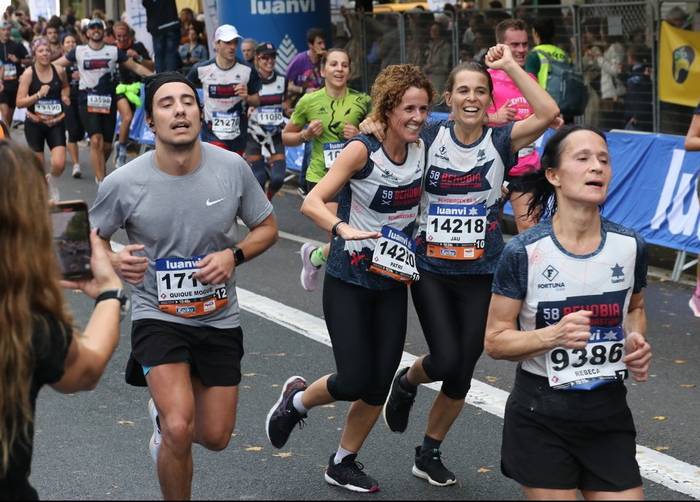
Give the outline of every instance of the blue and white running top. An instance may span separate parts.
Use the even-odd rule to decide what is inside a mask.
[[[421,135],[428,149],[428,156],[421,207],[415,233],[419,268],[433,273],[450,275],[463,274],[489,274],[493,272],[503,247],[503,241],[498,220],[499,201],[504,177],[517,158],[512,152],[511,143],[512,123],[498,128],[484,127],[482,136],[474,143],[467,145],[460,143],[455,134],[453,121],[441,121],[426,126]]]
[[[558,241],[553,231],[551,221],[542,222],[525,232],[514,237],[505,247],[495,275],[492,290],[496,294],[523,301],[518,320],[521,330],[526,331],[543,328],[556,323],[567,314],[580,310],[592,311],[591,324],[591,335],[586,349],[572,349],[556,348],[547,353],[521,362],[522,369],[534,374],[547,377],[552,388],[586,390],[627,377],[627,370],[623,362],[625,333],[623,327],[632,293],[639,293],[646,284],[647,266],[646,243],[636,232],[602,218],[601,242],[597,250],[587,255],[574,255],[566,251]]]
[[[230,69],[222,69],[216,62],[216,57],[209,60],[198,63],[188,73],[187,78],[197,86],[201,86],[204,98],[204,121],[206,130],[219,140],[231,142],[231,148],[235,150],[244,150],[247,139],[247,117],[244,99],[238,95],[235,87],[239,84],[245,84],[249,95],[258,94],[261,84],[257,71],[245,64],[237,61]]]
[[[368,159],[366,165],[352,177],[339,194],[338,216],[351,226],[360,230],[381,232],[384,227],[387,237],[394,242],[399,242],[399,247],[413,248],[411,237],[418,211],[421,194],[421,185],[425,164],[425,149],[423,140],[407,145],[406,160],[400,165],[394,164],[385,153],[380,142],[373,136],[360,134],[349,141],[361,141],[368,151]],[[327,273],[343,281],[371,289],[387,289],[401,285],[399,281],[368,271],[375,258],[376,262],[375,247],[380,239],[369,239],[358,241],[345,241],[337,236],[331,243],[331,248],[327,264]],[[408,242],[400,242],[403,238],[394,236],[394,229],[406,235]]]

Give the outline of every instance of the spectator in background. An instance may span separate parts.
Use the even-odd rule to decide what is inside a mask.
[[[430,40],[428,44],[426,61],[422,68],[425,74],[429,78],[434,89],[438,90],[445,88],[445,83],[452,66],[452,49],[451,44],[447,41],[444,27],[442,23],[437,22],[433,22],[430,28]]]
[[[199,35],[205,32],[205,28],[204,23],[196,19],[194,12],[191,8],[186,7],[181,10],[179,15],[181,35],[180,38],[180,44],[187,44],[189,39],[188,29],[193,26]]]
[[[627,91],[624,102],[624,111],[625,129],[640,131],[653,131],[653,108],[651,54],[651,50],[643,45],[634,45],[628,51],[628,62],[630,69],[626,82]]]
[[[688,27],[689,16],[680,6],[675,6],[670,9],[665,18],[667,22],[676,28],[683,29],[687,29]]]
[[[199,40],[199,35],[193,25],[188,28],[188,42],[179,46],[179,54],[181,59],[184,73],[187,73],[193,65],[201,61],[208,59],[208,53],[207,49]]]
[[[175,71],[180,67],[180,60],[178,50],[180,39],[180,23],[175,0],[141,0],[147,14],[147,31],[152,35],[156,73]]]
[[[484,26],[477,28],[475,32],[475,36],[473,44],[474,60],[483,64],[484,60],[489,48],[496,44],[495,43],[494,30],[484,25]]]
[[[25,66],[31,64],[31,59],[25,45],[10,39],[10,23],[6,21],[0,21],[0,62],[2,65],[2,85],[0,85],[0,114],[5,122],[11,127],[15,108],[18,86],[18,80],[23,71]]]
[[[117,109],[121,118],[115,162],[115,169],[127,163],[127,144],[130,126],[137,106],[128,96],[129,94],[123,86],[143,81],[141,77],[134,72],[120,65],[118,69],[118,82],[123,85],[118,86],[116,97],[117,101]],[[134,32],[127,23],[119,21],[114,24],[113,29],[117,47],[126,53],[129,57],[149,70],[153,71],[155,66],[146,47],[140,42],[134,41]]]
[[[57,59],[63,54],[62,45],[59,39],[60,33],[62,26],[61,20],[57,16],[53,16],[47,25],[45,31],[45,36],[48,42],[51,55],[50,58],[52,62]]]
[[[685,151],[700,151],[700,102],[696,108],[685,138]],[[689,306],[695,317],[700,318],[700,256],[696,270],[696,287],[694,292],[689,301]],[[700,200],[700,182],[696,181],[698,190],[697,195]]]
[[[485,27],[485,20],[482,14],[477,13],[472,15],[469,19],[468,24],[468,28],[466,29],[462,38],[462,44],[473,48],[473,46],[476,30],[482,27]],[[476,52],[475,50],[472,52]]]
[[[287,69],[287,95],[292,109],[300,97],[305,94],[317,90],[323,86],[323,81],[320,71],[321,58],[326,54],[326,43],[324,30],[317,28],[311,28],[307,33],[307,40],[308,50],[298,54],[291,61]],[[305,195],[306,183],[306,173],[311,153],[310,143],[305,143],[303,160],[299,180],[300,189]]]
[[[250,66],[254,68],[255,66],[255,51],[257,46],[257,42],[251,38],[244,38],[241,43],[241,53],[245,62]]]
[[[0,149],[0,228],[13,230],[4,233],[0,242],[0,282],[7,287],[0,288],[0,319],[2,346],[0,353],[0,385],[4,391],[0,395],[0,497],[4,500],[37,500],[39,495],[29,482],[33,445],[35,406],[39,392],[44,385],[49,385],[56,391],[70,394],[95,387],[119,341],[120,307],[126,302],[121,283],[95,230],[90,237],[92,246],[91,269],[94,279],[75,282],[60,282],[60,269],[54,250],[43,167],[33,153],[15,143],[1,140]],[[80,290],[97,301],[83,334],[76,329],[61,290],[61,285]]]
[[[582,71],[588,94],[588,99],[584,113],[584,123],[593,127],[599,127],[601,69],[597,62],[598,57],[602,55],[604,48],[604,44],[601,38],[601,18],[595,17],[585,19],[582,23]]]
[[[605,37],[608,45],[602,56],[597,56],[597,62],[601,70],[600,117],[600,126],[604,129],[624,128],[624,112],[623,97],[626,92],[625,85],[622,79],[623,75],[624,65],[627,60],[626,49],[622,42],[623,36],[616,35]],[[604,30],[607,25],[603,24]]]
[[[307,40],[308,50],[300,53],[295,56],[290,63],[287,69],[288,95],[299,97],[305,93],[312,92],[322,87],[323,80],[320,74],[320,62],[322,57],[326,52],[326,39],[324,31],[319,28],[311,28],[307,33]]]
[[[558,46],[554,43],[556,28],[555,19],[552,17],[540,17],[534,21],[532,28],[532,36],[535,46],[528,55],[525,62],[525,70],[529,73],[536,75],[540,86],[546,89],[549,70],[549,64],[546,57],[559,61],[571,61],[570,57],[565,50]],[[564,122],[568,124],[573,122],[573,116],[564,116]]]

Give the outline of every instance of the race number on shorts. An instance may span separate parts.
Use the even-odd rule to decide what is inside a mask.
[[[625,379],[628,375],[627,367],[622,360],[625,354],[625,343],[623,330],[621,326],[609,327],[591,327],[589,342],[585,348],[577,349],[556,348],[546,353],[546,363],[547,377],[551,388],[570,388],[594,380],[604,380]]]
[[[399,230],[389,226],[384,226],[381,231],[382,235],[378,240],[374,249],[372,260],[369,270],[374,273],[385,276],[398,281],[410,283],[419,280],[419,274],[416,267],[415,250],[415,243],[411,238]]]
[[[345,143],[341,141],[339,142],[329,142],[323,144],[323,149],[325,168],[329,169],[342,150]]]
[[[3,80],[15,80],[17,77],[17,70],[15,64],[9,63],[3,64],[4,70]]]
[[[156,260],[156,275],[159,309],[164,312],[181,317],[193,317],[210,314],[224,307],[228,302],[227,288],[225,284],[202,284],[194,275],[200,268],[196,265],[204,256],[194,256],[187,258],[162,258]]]
[[[91,113],[109,114],[111,109],[112,97],[111,95],[97,94],[93,93],[89,93],[87,97],[87,111]]]
[[[62,110],[61,102],[59,100],[45,99],[40,99],[35,103],[34,108],[35,113],[47,116],[53,117],[60,114]]]
[[[232,140],[236,138],[240,135],[240,116],[238,112],[213,112],[212,117],[212,131],[216,136],[218,138],[222,140]]]
[[[485,204],[439,204],[433,203],[429,206],[426,232],[427,248],[427,256],[436,258],[454,260],[477,260],[485,253],[485,236],[487,224],[487,212]]]

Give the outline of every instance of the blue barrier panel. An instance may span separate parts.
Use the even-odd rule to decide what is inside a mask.
[[[700,207],[696,194],[700,169],[700,152],[685,152],[684,147],[684,137],[660,134],[639,134],[613,131],[606,134],[611,157],[612,177],[607,199],[602,214],[609,219],[639,232],[649,243],[673,249],[700,253]],[[542,152],[543,146],[554,131],[548,130],[538,142],[538,152]],[[505,204],[504,213],[512,215],[510,204]]]

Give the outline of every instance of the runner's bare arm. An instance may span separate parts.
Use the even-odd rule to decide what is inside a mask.
[[[531,358],[543,354],[556,347],[575,348],[582,348],[586,346],[590,336],[590,311],[579,311],[566,315],[557,323],[543,328],[530,331],[524,331],[518,330],[517,319],[521,309],[522,301],[493,293],[490,305],[485,336],[485,350],[492,358],[519,361]]]
[[[52,62],[52,64],[57,65],[61,67],[67,67],[71,65],[71,62],[64,56],[59,57],[59,58]]]
[[[150,70],[141,64],[135,62],[133,59],[130,58],[119,64],[130,70],[142,77],[146,77],[151,76],[154,72]]]
[[[300,211],[312,220],[321,228],[330,232],[339,220],[338,216],[329,210],[326,203],[332,201],[335,196],[354,174],[361,170],[368,160],[368,151],[364,144],[358,141],[353,141],[346,145],[333,163],[329,171],[305,198]],[[380,232],[369,232],[356,229],[344,222],[335,228],[337,232],[344,240],[357,240],[380,237]]]
[[[696,112],[693,116],[692,120],[686,135],[685,142],[685,149],[688,151],[700,151],[700,114]]]
[[[34,103],[39,99],[34,96],[28,96],[29,87],[32,79],[32,68],[28,67],[22,74],[19,80],[16,101],[16,106],[19,108],[26,108]]]
[[[75,330],[65,360],[65,371],[61,379],[51,386],[56,390],[65,393],[70,393],[82,390],[89,390],[95,387],[119,341],[119,327],[120,309],[119,302],[115,300],[105,300],[96,305],[88,323],[82,334]],[[80,289],[91,298],[96,298],[101,292],[113,289],[121,289],[123,285],[117,276],[95,230],[90,235],[92,246],[91,267],[94,277],[88,281],[62,281],[62,286],[74,289]]]
[[[650,346],[645,337],[647,325],[644,300],[642,292],[632,295],[625,320],[626,342],[626,355],[623,360],[626,364],[632,376],[635,381],[646,381],[648,378],[648,372],[652,355]]]
[[[516,152],[535,141],[548,127],[559,113],[558,106],[548,93],[516,63],[512,56],[509,45],[499,44],[490,48],[485,60],[489,68],[503,69],[518,87],[533,110],[533,114],[526,119],[515,123],[511,133],[512,151]]]

